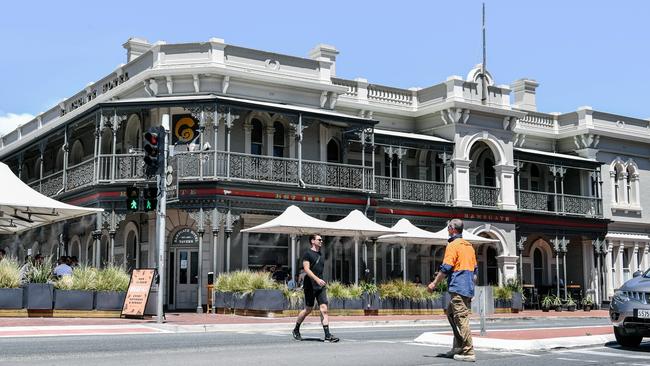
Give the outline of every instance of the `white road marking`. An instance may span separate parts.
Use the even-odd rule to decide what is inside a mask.
[[[579,362],[594,363],[598,363],[598,361],[590,360],[586,360],[570,358],[559,357],[556,359],[560,360],[569,361]]]
[[[527,353],[519,352],[504,352],[499,354],[507,354],[520,355],[530,357],[540,357],[540,355],[531,354]]]
[[[621,353],[614,353],[595,351],[589,350],[585,350],[579,349],[581,350],[569,350],[564,353],[574,353],[591,355],[598,356],[617,357],[631,359],[643,359],[647,360],[649,356],[645,355],[644,356],[638,355],[632,355]]]

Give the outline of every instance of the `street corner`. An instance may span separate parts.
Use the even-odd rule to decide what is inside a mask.
[[[615,341],[611,326],[593,326],[589,327],[551,328],[523,329],[506,329],[492,330],[483,335],[476,331],[472,332],[473,346],[478,349],[485,349],[509,351],[536,351],[602,345]],[[449,332],[425,332],[414,340],[415,343],[430,345],[451,347],[453,343],[453,334]]]

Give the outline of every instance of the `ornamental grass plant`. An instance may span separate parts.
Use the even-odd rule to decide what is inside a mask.
[[[16,288],[20,287],[21,283],[20,266],[18,262],[15,258],[7,257],[0,261],[0,288]]]
[[[95,268],[84,265],[74,268],[72,275],[63,276],[55,282],[55,287],[60,290],[93,291],[97,289],[98,280],[99,274],[98,276],[99,271]]]
[[[42,261],[33,263],[27,275],[27,283],[38,283],[43,284],[52,282],[52,257],[48,256],[44,257]]]
[[[99,291],[126,292],[128,288],[130,280],[130,276],[125,267],[112,265],[111,264],[97,273],[96,284],[96,290]]]
[[[265,272],[257,272],[246,270],[240,270],[219,275],[214,286],[216,291],[225,292],[233,292],[243,294],[252,294],[255,290],[268,289],[281,289],[280,285],[271,278],[271,273]]]

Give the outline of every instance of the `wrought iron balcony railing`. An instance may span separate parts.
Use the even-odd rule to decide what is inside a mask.
[[[561,194],[523,190],[516,190],[517,205],[520,210],[540,212],[546,212],[593,217],[602,217],[602,199],[596,197]]]
[[[470,199],[473,206],[478,207],[497,207],[500,192],[500,188],[496,187],[475,185],[470,185]]]
[[[417,180],[393,178],[387,177],[375,176],[375,189],[378,194],[385,195],[387,199],[402,201],[444,204],[448,204],[450,201],[451,185],[447,183]]]

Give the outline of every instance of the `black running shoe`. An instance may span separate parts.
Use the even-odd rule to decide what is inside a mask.
[[[299,341],[302,340],[300,332],[298,329],[294,329],[292,332],[293,337],[294,339]]]
[[[330,342],[334,343],[339,342],[340,339],[330,334],[331,335],[325,336],[324,341],[329,342]]]

